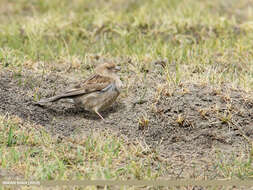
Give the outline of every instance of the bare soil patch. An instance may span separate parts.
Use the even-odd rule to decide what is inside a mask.
[[[18,116],[26,121],[42,125],[49,131],[54,134],[60,134],[65,136],[74,135],[81,132],[88,134],[95,129],[100,130],[110,130],[115,131],[126,136],[131,140],[137,140],[143,142],[149,146],[154,150],[158,151],[160,156],[164,159],[172,162],[173,171],[172,176],[176,175],[180,176],[193,175],[184,173],[188,168],[193,167],[192,163],[202,163],[203,169],[207,171],[208,159],[212,158],[217,148],[227,152],[238,151],[247,145],[247,140],[253,139],[253,106],[252,93],[247,93],[241,90],[233,89],[226,85],[221,88],[212,87],[204,85],[185,84],[171,92],[165,90],[161,91],[159,98],[155,98],[156,90],[156,84],[155,77],[151,75],[147,75],[147,79],[148,89],[143,101],[140,105],[135,103],[144,92],[145,88],[143,83],[139,82],[134,86],[127,97],[120,97],[118,101],[107,111],[102,113],[109,123],[104,123],[95,115],[83,110],[78,110],[71,104],[61,101],[41,107],[31,103],[34,99],[35,92],[39,95],[45,97],[51,96],[67,87],[75,81],[55,73],[48,74],[43,76],[29,72],[22,73],[18,75],[8,71],[0,73],[0,114],[4,115],[9,114]]]

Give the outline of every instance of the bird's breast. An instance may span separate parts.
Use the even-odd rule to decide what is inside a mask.
[[[117,88],[115,83],[112,83],[100,91],[84,95],[80,97],[76,98],[75,103],[87,110],[94,110],[96,107],[97,109],[98,110],[103,110],[110,106],[117,98],[118,97],[120,93],[118,89]]]

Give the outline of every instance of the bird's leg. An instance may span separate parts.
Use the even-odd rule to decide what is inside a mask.
[[[110,122],[104,119],[102,115],[96,110],[95,109],[95,113],[102,119],[105,124],[109,124]]]
[[[105,121],[105,120],[100,113],[96,110],[94,110],[97,115],[104,121]]]

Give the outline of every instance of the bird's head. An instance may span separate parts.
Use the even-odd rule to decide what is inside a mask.
[[[118,89],[120,89],[123,85],[121,81],[119,76],[117,74],[118,71],[120,71],[120,67],[113,63],[104,63],[100,65],[95,68],[96,75],[97,74],[102,75],[108,77],[109,77],[115,80],[115,83]]]
[[[119,70],[120,72],[120,67],[113,63],[104,63],[100,65],[95,68],[95,72],[98,74],[101,74],[105,76],[110,76],[118,72]]]

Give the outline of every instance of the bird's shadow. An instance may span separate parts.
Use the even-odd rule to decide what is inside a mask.
[[[55,106],[51,105],[35,105],[41,107],[42,109],[46,111],[51,115],[55,117],[59,116],[72,117],[78,117],[86,119],[95,120],[100,120],[100,117],[96,114],[94,113],[75,106],[73,105],[69,106],[64,103],[63,104],[59,104]],[[119,110],[123,110],[126,106],[125,104],[120,102],[116,102],[110,107],[106,110],[105,111],[101,111],[100,114],[106,119],[109,115],[121,111]]]

